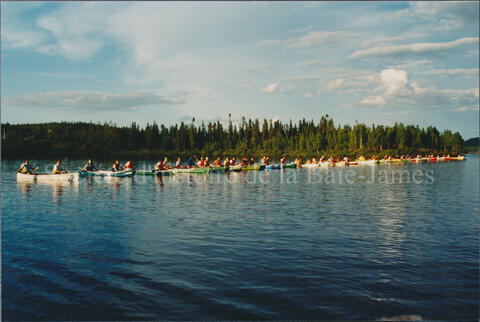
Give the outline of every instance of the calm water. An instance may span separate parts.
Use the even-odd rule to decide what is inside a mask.
[[[187,176],[168,178],[139,177],[94,180],[81,178],[77,185],[18,184],[13,173],[21,162],[2,162],[1,208],[2,212],[2,282],[3,318],[7,320],[130,320],[307,319],[375,319],[404,314],[415,314],[427,319],[479,319],[479,159],[478,155],[468,155],[464,162],[396,166],[382,165],[371,167],[310,171],[306,169],[279,171]],[[66,168],[77,169],[84,161],[65,161]],[[416,170],[417,183],[408,182],[408,177]],[[399,171],[406,171],[402,182],[394,177]],[[48,161],[35,161],[42,169]],[[347,184],[345,176],[354,181]]]

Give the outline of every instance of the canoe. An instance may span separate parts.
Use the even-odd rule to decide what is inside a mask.
[[[133,176],[134,172],[133,170],[129,170],[121,171],[114,172],[109,170],[99,170],[95,172],[95,176],[96,175],[107,177],[128,177]]]
[[[360,165],[375,165],[380,162],[377,160],[356,160],[355,162],[359,163],[357,164]]]
[[[450,157],[450,161],[451,160],[461,161],[465,159],[465,157],[463,156],[459,156],[455,157]]]
[[[315,168],[319,167],[319,164],[309,163],[305,164],[302,164],[302,168]]]
[[[208,171],[213,172],[225,172],[229,170],[229,167],[210,167],[210,170]]]
[[[265,165],[257,164],[253,164],[255,165],[250,165],[242,167],[241,170],[244,171],[256,171],[263,170],[265,169]]]
[[[295,163],[290,163],[288,164],[282,164],[281,167],[282,169],[291,168],[296,168],[297,166],[297,164]]]
[[[170,170],[136,170],[135,173],[136,175],[145,176],[160,176],[158,175],[164,176],[173,175],[172,171]]]
[[[385,164],[392,163],[392,160],[386,159],[383,159],[379,160],[380,165],[381,164]]]
[[[428,162],[436,162],[439,160],[436,158],[430,158],[429,157]]]
[[[173,172],[175,174],[208,174],[210,170],[210,168],[206,168],[182,168],[172,169],[171,172]]]
[[[16,175],[17,181],[26,182],[74,182],[78,181],[79,177],[79,173],[73,173],[53,174],[42,173],[36,174],[29,174],[17,173]]]
[[[242,169],[241,165],[233,165],[235,166],[230,166],[229,169],[229,171],[237,172],[241,172],[242,170]]]
[[[274,170],[282,168],[279,166],[281,165],[275,164],[277,165],[266,165],[265,168],[267,170]]]
[[[417,163],[422,163],[427,161],[427,159],[423,158],[414,158],[410,159],[410,162]]]

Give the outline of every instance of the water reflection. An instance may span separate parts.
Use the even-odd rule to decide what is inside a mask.
[[[32,185],[31,183],[23,182],[17,182],[17,187],[24,192],[25,199],[29,199],[31,196]]]

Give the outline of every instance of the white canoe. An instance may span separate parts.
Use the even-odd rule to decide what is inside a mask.
[[[357,160],[353,162],[359,163],[357,164],[359,165],[375,165],[379,163],[379,160]]]
[[[305,168],[315,168],[319,167],[319,164],[309,163],[305,164],[301,164],[303,165],[300,167]]]
[[[22,182],[73,182],[78,181],[79,177],[79,173],[75,173],[71,173],[55,174],[48,174],[44,173],[36,174],[29,174],[17,173],[16,175],[17,181]]]
[[[133,170],[118,171],[116,172],[110,171],[100,170],[95,172],[97,175],[109,177],[123,177],[132,176],[133,174]]]

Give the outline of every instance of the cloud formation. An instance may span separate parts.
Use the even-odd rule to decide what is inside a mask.
[[[443,75],[452,76],[463,75],[467,76],[476,75],[480,74],[478,69],[470,69],[458,68],[456,69],[435,69],[426,71],[425,74],[430,75]]]
[[[90,111],[95,110],[109,111],[128,110],[136,110],[143,106],[162,105],[176,105],[186,103],[182,100],[174,100],[161,96],[149,93],[105,93],[98,91],[64,91],[62,92],[54,92],[31,94],[15,97],[6,97],[3,103],[7,106],[26,107],[42,107],[46,108],[83,111],[84,110]]]
[[[296,38],[284,40],[279,40],[275,39],[265,40],[260,42],[261,45],[266,45],[283,46],[295,48],[302,48],[313,47],[330,44],[336,43],[340,43],[344,40],[356,36],[356,33],[351,32],[347,31],[327,31],[315,30],[310,32],[303,36]]]
[[[379,46],[363,50],[359,50],[354,52],[347,57],[349,58],[355,58],[377,56],[389,56],[411,54],[440,52],[444,51],[448,51],[456,48],[463,45],[467,44],[471,44],[478,43],[479,39],[474,37],[467,38],[458,39],[454,41],[448,42],[424,43],[417,43],[405,45]]]
[[[262,93],[266,93],[271,94],[276,92],[278,88],[279,84],[277,83],[271,83],[261,90]]]

